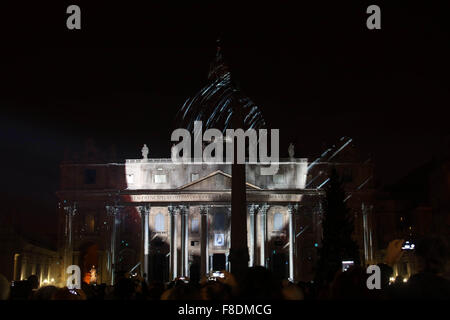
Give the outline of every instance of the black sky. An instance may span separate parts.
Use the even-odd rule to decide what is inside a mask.
[[[280,129],[282,156],[291,140],[296,143],[296,156],[313,157],[344,135],[352,137],[363,154],[371,154],[377,167],[378,181],[383,184],[391,183],[428,160],[443,148],[442,139],[448,134],[449,80],[449,30],[446,25],[446,11],[436,3],[401,1],[389,4],[383,2],[333,1],[313,5],[297,1],[278,4],[216,2],[212,4],[192,1],[188,4],[148,5],[131,1],[121,3],[76,1],[51,4],[15,4],[3,0],[0,9],[0,69],[2,81],[0,89],[0,124],[3,168],[1,198],[6,213],[16,212],[17,217],[45,223],[49,234],[53,232],[56,201],[54,194],[58,187],[58,167],[66,148],[81,150],[86,139],[94,138],[98,146],[106,148],[114,143],[121,158],[137,158],[143,143],[149,145],[151,158],[169,156],[169,138],[174,125],[174,116],[186,98],[194,94],[205,84],[209,65],[215,54],[215,40],[221,35],[226,60],[242,90],[260,106],[270,127]],[[68,31],[65,26],[65,9],[70,4],[79,4],[82,11],[82,31]],[[366,9],[369,4],[378,4],[382,11],[382,30],[366,29]]]

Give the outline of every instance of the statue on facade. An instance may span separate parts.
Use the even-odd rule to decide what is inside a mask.
[[[295,154],[294,148],[294,144],[292,143],[291,142],[288,148],[288,152],[290,160],[291,159],[293,159]]]
[[[143,159],[148,159],[149,148],[148,148],[146,144],[144,144],[142,150],[141,149]]]

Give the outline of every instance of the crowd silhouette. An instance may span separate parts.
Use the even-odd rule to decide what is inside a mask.
[[[216,301],[239,300],[372,300],[395,299],[450,299],[450,281],[448,277],[449,247],[445,240],[439,237],[430,237],[418,243],[415,254],[421,259],[422,271],[414,275],[405,283],[401,281],[390,282],[393,272],[392,266],[402,257],[402,247],[403,240],[395,240],[390,243],[386,251],[384,263],[379,264],[381,272],[381,289],[370,290],[366,284],[368,275],[365,268],[357,265],[352,266],[346,271],[338,270],[332,282],[319,287],[312,282],[303,282],[293,283],[286,280],[280,280],[269,270],[260,266],[248,268],[245,275],[240,278],[240,282],[231,274],[225,271],[223,277],[198,279],[177,279],[169,283],[146,281],[142,278],[125,273],[119,276],[115,284],[111,286],[103,284],[97,285],[82,284],[81,289],[71,290],[67,287],[61,288],[49,285],[40,287],[36,276],[31,276],[25,281],[15,282],[12,286],[4,276],[0,275],[0,300],[209,300]]]

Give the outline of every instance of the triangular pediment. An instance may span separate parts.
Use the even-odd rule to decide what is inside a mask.
[[[217,170],[206,176],[198,179],[192,182],[182,186],[178,189],[187,190],[231,190],[231,175],[228,174],[220,170]],[[247,182],[246,183],[247,189],[253,189],[260,190],[261,188]]]

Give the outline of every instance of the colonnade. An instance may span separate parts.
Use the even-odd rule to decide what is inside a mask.
[[[181,204],[167,206],[170,222],[170,257],[169,274],[171,279],[189,276],[189,213],[191,208],[187,205]],[[249,223],[248,230],[250,234],[249,249],[249,266],[259,265],[268,267],[268,227],[267,214],[270,204],[248,204]],[[106,210],[110,227],[110,234],[107,271],[110,275],[110,281],[114,284],[117,264],[117,229],[120,222],[120,206],[107,205]],[[199,205],[200,211],[200,276],[209,274],[211,267],[209,261],[209,225],[208,221],[211,207],[215,204]],[[141,276],[149,276],[150,232],[149,217],[151,208],[150,204],[135,206],[141,217],[141,239],[142,243],[140,252]],[[73,263],[73,239],[72,220],[77,211],[76,203],[64,207],[66,215],[65,230],[64,268]],[[295,275],[295,205],[287,204],[288,219],[289,273],[289,279],[294,281]],[[181,243],[180,258],[178,254],[178,242]],[[177,236],[181,237],[179,241]]]

